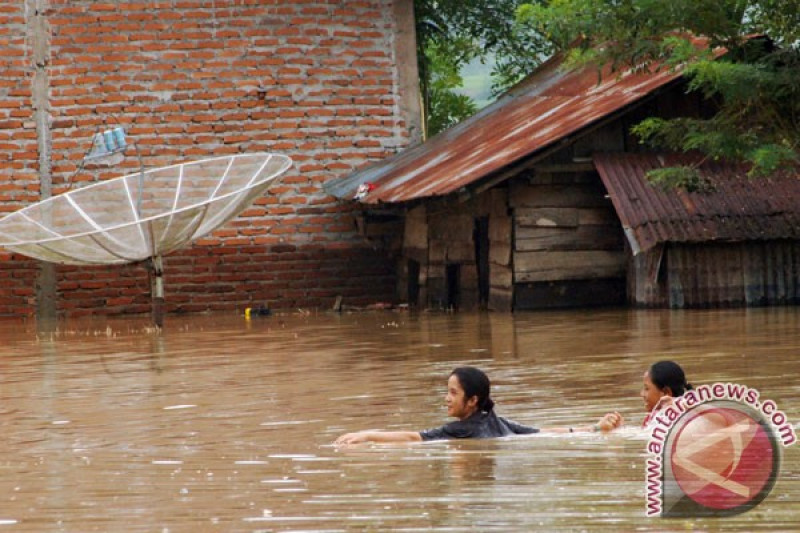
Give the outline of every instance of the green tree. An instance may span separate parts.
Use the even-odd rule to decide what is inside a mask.
[[[552,0],[546,5],[528,3],[518,9],[518,21],[530,34],[547,38],[556,50],[565,51],[573,64],[590,62],[598,65],[611,64],[616,70],[633,64],[642,69],[683,68],[690,91],[699,91],[719,110],[712,118],[648,119],[634,127],[634,131],[645,143],[678,151],[698,151],[710,157],[752,163],[752,176],[765,175],[797,163],[800,146],[800,0]],[[681,167],[654,172],[650,177],[667,185],[691,187],[701,183],[694,167]],[[704,38],[707,46],[698,46],[695,36]],[[714,52],[721,48],[728,51],[720,57]]]
[[[452,126],[474,114],[477,110],[477,104],[469,97],[459,93],[455,90],[463,85],[463,81],[459,71],[459,65],[452,61],[449,53],[452,49],[452,45],[441,47],[438,43],[432,42],[425,51],[427,65],[431,74],[430,79],[426,81],[428,98],[427,107],[428,111],[426,124],[427,128],[427,135],[432,136]]]
[[[543,57],[542,51],[551,45],[543,39],[532,39],[525,29],[516,24],[516,11],[526,0],[415,0],[418,63],[420,71],[420,85],[423,103],[423,122],[426,136],[430,136],[474,114],[478,107],[469,98],[459,95],[456,90],[464,84],[459,73],[463,66],[475,59],[483,60],[490,56],[496,60],[492,75],[494,94],[514,83],[534,69]]]

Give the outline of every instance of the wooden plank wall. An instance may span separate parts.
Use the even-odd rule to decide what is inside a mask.
[[[409,278],[409,261],[415,261],[419,266],[417,283],[418,291],[416,302],[407,302],[416,305],[425,305],[428,299],[427,286],[428,242],[428,233],[427,210],[426,205],[420,205],[410,209],[406,212],[404,228],[402,250],[398,274],[398,294],[403,301],[409,298],[409,284],[413,282]]]
[[[477,308],[479,302],[478,273],[474,238],[475,218],[485,212],[485,200],[479,199],[461,203],[456,199],[432,200],[412,208],[407,212],[404,229],[398,292],[402,297],[408,293],[409,281],[409,260],[419,264],[418,286],[419,290],[417,305],[424,308],[447,308],[450,299],[447,275],[448,267],[457,266],[458,307],[465,310]]]
[[[488,307],[490,310],[503,311],[511,311],[513,307],[513,277],[512,260],[513,220],[509,209],[508,188],[496,188],[489,191],[484,197],[489,215],[489,273],[490,281]]]
[[[447,268],[452,265],[458,265],[458,297],[457,308],[466,310],[476,308],[478,303],[478,279],[473,235],[475,220],[474,206],[470,204],[451,204],[437,204],[437,209],[430,211],[428,221],[429,226],[428,287],[428,302],[431,307],[445,308],[449,307],[448,301]]]
[[[569,172],[549,173],[535,170],[528,179],[516,179],[512,182],[509,197],[513,215],[513,268],[514,282],[517,289],[515,309],[581,305],[596,305],[602,303],[603,296],[592,295],[591,284],[585,280],[620,280],[613,283],[597,283],[598,290],[608,290],[609,303],[618,303],[621,291],[624,298],[624,282],[626,267],[626,256],[624,250],[624,235],[611,203],[605,196],[606,192],[596,172]],[[564,296],[564,301],[542,301],[557,297]],[[546,290],[537,290],[537,284],[551,287]],[[592,302],[584,301],[587,296],[592,296]],[[567,301],[573,293],[575,301]]]

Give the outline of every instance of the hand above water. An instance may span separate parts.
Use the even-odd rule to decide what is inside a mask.
[[[412,431],[386,431],[369,430],[344,434],[335,440],[334,444],[338,446],[344,446],[369,442],[378,443],[391,443],[418,442],[422,440],[420,433]]]
[[[353,432],[344,434],[339,437],[334,441],[334,445],[341,446],[356,444],[362,443],[371,441],[367,432]]]
[[[624,422],[624,418],[620,413],[615,411],[616,412],[608,413],[601,418],[596,425],[597,429],[604,432],[611,431],[622,426]]]

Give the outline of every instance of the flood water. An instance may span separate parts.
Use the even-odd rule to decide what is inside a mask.
[[[146,319],[62,322],[54,333],[39,334],[34,323],[0,321],[0,439],[0,532],[99,531],[186,532],[227,531],[585,531],[800,530],[800,444],[785,449],[779,480],[766,500],[750,512],[727,518],[666,519],[645,517],[645,437],[639,429],[643,416],[639,392],[642,374],[650,363],[667,357],[681,362],[694,384],[730,381],[749,385],[776,402],[794,425],[800,422],[800,381],[798,377],[800,309],[792,308],[714,311],[639,311],[617,310],[505,314],[414,314],[389,312],[245,317],[233,315],[169,317],[161,335],[148,330]],[[527,424],[543,426],[589,424],[613,408],[625,414],[628,427],[611,435],[583,434],[541,435],[489,440],[336,448],[330,445],[340,433],[370,428],[418,430],[446,423],[445,381],[452,367],[468,364],[481,367],[491,376],[498,414]]]

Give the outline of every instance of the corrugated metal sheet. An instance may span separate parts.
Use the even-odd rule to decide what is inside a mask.
[[[713,192],[688,193],[682,190],[665,191],[649,183],[645,175],[649,170],[690,163],[692,159],[679,155],[635,154],[596,154],[594,161],[620,219],[634,253],[648,250],[659,243],[671,242],[745,241],[749,240],[800,239],[800,176],[788,174],[780,177],[753,179],[747,177],[745,168],[713,162],[703,164],[700,168],[702,174],[713,187]]]
[[[555,57],[541,66],[536,72],[497,101],[469,119],[423,143],[349,176],[324,185],[329,193],[341,198],[352,198],[360,185],[369,182],[376,187],[360,201],[367,203],[400,202],[452,193],[517,161],[549,146],[639,100],[677,78],[681,75],[667,69],[654,73],[613,73],[606,71],[600,80],[598,70],[592,67],[569,71],[564,69],[561,60]]]
[[[788,240],[715,244],[678,244],[670,247],[663,290],[664,299],[637,299],[636,303],[647,306],[664,305],[675,308],[696,308],[781,305],[796,305],[800,299],[800,242]]]

